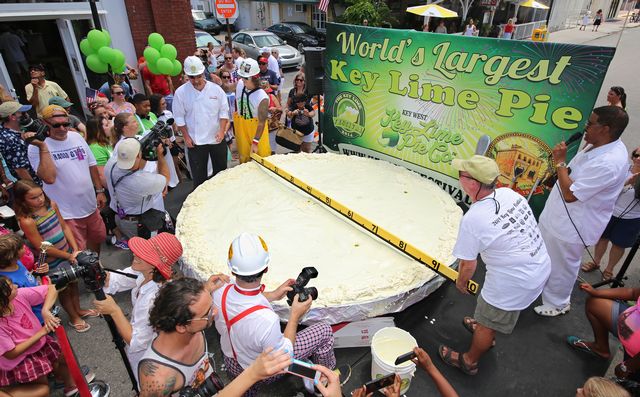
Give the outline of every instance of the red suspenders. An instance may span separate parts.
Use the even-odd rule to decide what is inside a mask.
[[[221,307],[223,316],[227,329],[230,345],[231,346],[234,358],[237,362],[237,356],[231,340],[230,332],[233,325],[245,317],[254,312],[264,309],[268,309],[268,306],[259,305],[253,306],[243,311],[236,316],[229,320],[227,313],[226,306],[226,300],[229,290],[233,287],[232,283],[225,288],[222,296]]]

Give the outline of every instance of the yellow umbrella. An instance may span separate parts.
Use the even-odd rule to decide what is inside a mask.
[[[453,18],[458,17],[458,14],[454,11],[445,8],[435,4],[428,4],[426,5],[408,7],[405,11],[412,13],[422,16],[430,17],[449,18]]]
[[[547,9],[551,8],[544,4],[534,0],[528,0],[524,2],[519,4],[520,6],[533,8],[540,9]]]

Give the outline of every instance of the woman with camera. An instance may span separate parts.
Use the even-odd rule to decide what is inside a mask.
[[[306,94],[297,94],[293,99],[288,111],[287,112],[287,116],[291,121],[291,128],[304,134],[303,141],[301,148],[303,152],[311,153],[311,149],[314,138],[314,126],[313,117],[315,116],[315,112],[309,102]]]
[[[161,233],[147,240],[135,236],[129,240],[129,246],[133,254],[131,266],[122,271],[137,276],[132,278],[119,274],[109,272],[103,289],[106,294],[106,300],[94,300],[94,305],[101,314],[111,316],[115,322],[118,332],[127,345],[126,350],[129,361],[134,372],[137,376],[138,363],[154,336],[154,332],[149,323],[149,313],[157,293],[161,285],[172,277],[173,273],[172,267],[182,254],[182,245],[175,236],[168,233]],[[128,290],[131,291],[132,308],[130,321],[114,300],[111,295]]]

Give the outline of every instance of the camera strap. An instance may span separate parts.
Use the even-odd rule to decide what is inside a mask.
[[[249,315],[257,311],[264,309],[268,309],[267,306],[260,305],[256,305],[249,308],[243,311],[234,317],[229,321],[228,314],[226,308],[226,302],[228,293],[231,288],[234,287],[234,284],[229,284],[225,289],[222,296],[221,307],[223,316],[227,330],[228,335],[230,344],[234,358],[237,362],[237,356],[233,344],[230,333],[232,326],[239,321]],[[259,293],[263,291],[263,285],[258,291]]]
[[[116,202],[116,207],[118,215],[121,219],[127,215],[119,205],[118,194],[116,187],[123,179],[129,176],[138,171],[138,170],[129,171],[125,174],[121,176],[114,182],[113,175],[113,171],[116,166],[115,162],[111,167],[110,174],[110,178],[115,197],[114,198]]]

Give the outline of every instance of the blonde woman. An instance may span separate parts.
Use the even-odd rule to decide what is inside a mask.
[[[590,377],[585,383],[582,388],[578,388],[576,391],[576,397],[631,397],[631,394],[621,386],[610,380],[602,377]]]
[[[121,85],[117,84],[113,84],[110,88],[112,102],[108,103],[112,110],[117,114],[124,112],[134,114],[135,112],[135,107],[130,103],[125,100],[125,91]]]

